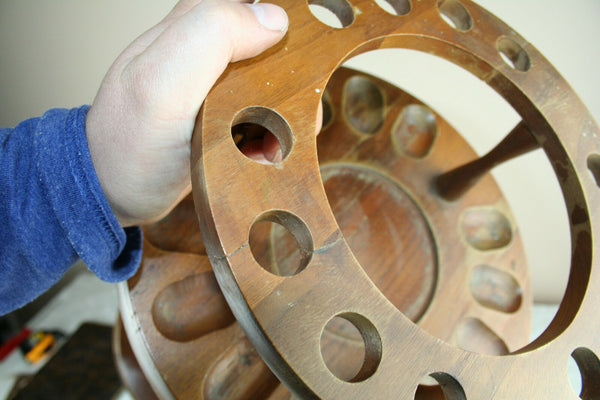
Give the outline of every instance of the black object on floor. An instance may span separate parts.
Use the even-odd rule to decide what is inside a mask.
[[[29,383],[12,398],[16,400],[60,400],[78,400],[82,399],[91,400],[110,400],[115,396],[121,387],[121,382],[114,363],[111,347],[112,343],[112,327],[84,322],[71,337],[36,375],[32,377]]]

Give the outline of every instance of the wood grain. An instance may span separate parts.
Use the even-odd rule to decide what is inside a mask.
[[[496,354],[519,348],[527,342],[530,322],[531,292],[523,250],[514,220],[495,182],[489,175],[482,179],[480,189],[454,203],[430,203],[431,210],[423,209],[421,203],[431,195],[427,184],[446,163],[443,148],[452,147],[457,161],[472,159],[476,154],[453,128],[422,102],[382,80],[342,67],[333,74],[325,91],[330,116],[326,118],[318,142],[320,170],[329,205],[345,238],[367,275],[397,309],[435,337],[477,352]],[[286,399],[291,395],[269,371],[223,305],[225,299],[218,295],[203,247],[184,247],[186,234],[201,242],[190,221],[197,222],[188,197],[164,220],[144,228],[146,239],[144,258],[138,277],[130,281],[129,299],[135,311],[136,330],[129,334],[142,335],[156,367],[176,398],[253,398]],[[286,218],[268,218],[253,225],[248,238],[253,258],[273,276],[295,276],[304,262],[295,237],[285,228]],[[351,321],[357,319],[351,314],[329,320],[320,335],[320,351],[330,373],[349,382],[359,376],[365,356],[365,346],[360,332]],[[482,205],[488,210],[501,210],[509,222],[511,243],[501,243],[496,251],[480,251],[469,245],[459,227],[465,211],[471,210],[478,216]],[[416,109],[433,119],[435,137],[424,151],[426,157],[406,154],[394,141],[393,135],[419,136],[418,121],[406,117],[405,109]],[[361,81],[361,91],[365,82],[385,100],[374,105],[383,108],[379,111],[357,98],[352,108],[344,107],[345,99],[356,94],[351,84]],[[416,398],[436,399],[443,395],[435,380],[426,381],[417,388]],[[384,117],[377,131],[364,133],[355,127],[368,127],[373,114]],[[475,236],[489,231],[476,224]],[[419,170],[422,177],[413,176]]]
[[[192,164],[194,200],[207,253],[232,311],[265,361],[296,395],[307,398],[413,398],[421,380],[429,375],[443,386],[447,398],[576,398],[566,375],[566,362],[573,351],[584,347],[587,361],[582,362],[584,398],[593,398],[599,371],[595,367],[600,346],[600,323],[595,309],[599,300],[598,243],[599,193],[597,181],[598,127],[577,96],[536,49],[503,23],[470,1],[412,1],[410,11],[395,16],[368,0],[318,2],[338,15],[344,28],[333,28],[316,20],[304,2],[276,0],[290,15],[290,29],[283,42],[255,59],[232,65],[209,94],[198,118],[193,139]],[[542,336],[533,343],[504,356],[473,353],[438,339],[406,317],[379,290],[356,259],[333,214],[322,183],[315,135],[317,109],[331,73],[346,59],[371,49],[397,47],[424,51],[452,61],[489,84],[513,106],[549,158],[561,186],[570,220],[573,258],[567,292],[557,316]],[[378,145],[390,156],[399,147],[429,160],[429,170],[415,164],[406,167],[403,184],[424,187],[417,202],[437,238],[439,225],[458,229],[456,210],[430,189],[434,177],[471,160],[460,158],[460,149],[442,143],[443,134],[434,139],[437,143],[429,154],[407,145],[401,135],[397,143],[363,141],[355,150],[358,161]],[[248,233],[255,221],[277,220],[296,238],[303,250],[312,249],[308,263],[294,276],[278,276],[264,269],[256,262],[249,245]],[[355,324],[365,344],[365,360],[357,375],[348,381],[334,376],[321,356],[320,341],[325,324],[337,315]],[[283,149],[283,161],[272,165],[259,164],[241,155],[232,138],[232,121],[261,123],[277,137]],[[464,279],[452,279],[464,271],[465,263],[445,275],[440,272],[437,282],[455,282],[448,286],[438,285],[435,296],[441,298],[439,312],[466,316],[457,299],[470,291]],[[494,194],[480,191],[482,198],[473,239],[480,244],[499,227],[485,218],[492,206],[507,216]],[[470,260],[466,253],[473,251],[459,241],[437,254],[440,265],[455,260]],[[378,129],[378,113],[367,109],[351,116],[366,124],[353,124],[367,136]],[[493,331],[487,321],[468,322],[464,329],[486,336]],[[431,327],[450,329],[440,318],[430,318]],[[434,309],[430,306],[421,319],[423,326]],[[381,158],[372,161],[378,173]],[[493,345],[493,352],[504,351],[502,346]],[[469,191],[460,200],[473,195]]]

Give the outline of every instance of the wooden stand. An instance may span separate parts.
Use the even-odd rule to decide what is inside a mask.
[[[502,22],[468,0],[308,1],[333,11],[343,28],[333,28],[317,20],[305,2],[276,0],[290,15],[290,29],[284,41],[255,59],[232,64],[207,97],[197,121],[192,146],[193,202],[187,198],[166,220],[146,229],[145,255],[141,271],[121,289],[124,326],[151,384],[165,397],[188,399],[322,398],[327,399],[576,399],[566,374],[568,358],[573,356],[582,374],[582,400],[600,398],[600,319],[596,313],[600,298],[600,227],[600,130],[574,92],[537,50]],[[559,312],[544,334],[527,345],[531,294],[523,252],[514,218],[488,171],[494,166],[536,148],[544,149],[562,187],[570,223],[573,255],[569,284]],[[354,71],[337,69],[344,60],[369,50],[393,47],[421,50],[452,61],[488,83],[512,105],[523,119],[491,153],[479,159],[455,130],[430,108],[387,83]],[[282,161],[263,165],[244,156],[238,147],[268,131],[279,141]],[[323,103],[324,126],[318,138],[318,108]],[[198,214],[201,237],[189,215]]]
[[[333,74],[325,91],[323,127],[317,143],[323,185],[333,214],[348,244],[367,275],[397,310],[435,337],[474,352],[500,355],[517,349],[528,343],[532,299],[525,257],[514,218],[491,175],[483,177],[475,190],[451,203],[438,198],[431,183],[439,172],[476,158],[476,154],[453,128],[425,104],[386,82],[353,70],[341,68]],[[197,226],[193,201],[189,196],[166,219],[145,228],[144,259],[139,272],[128,284],[127,296],[134,323],[129,330],[135,340],[143,340],[151,358],[152,368],[158,371],[172,396],[178,399],[289,399],[291,394],[268,369],[237,323],[218,287]],[[248,234],[249,246],[256,263],[271,276],[302,276],[298,269],[305,261],[294,237],[275,219],[255,224]],[[331,319],[320,336],[320,354],[330,373],[342,380],[352,380],[362,367],[366,349],[360,332],[347,318]],[[444,399],[442,389],[434,379],[423,379],[416,390],[415,399]],[[348,292],[348,298],[360,297],[360,292]],[[246,127],[256,135],[257,127]],[[447,157],[446,150],[451,149],[453,157]]]
[[[262,357],[279,378],[298,396],[309,398],[378,398],[411,399],[425,376],[439,381],[448,399],[576,398],[566,374],[567,359],[572,355],[582,372],[584,400],[600,397],[600,335],[600,320],[597,316],[600,276],[598,260],[600,231],[599,128],[568,85],[536,49],[499,20],[469,0],[388,1],[389,12],[371,0],[308,1],[326,7],[337,16],[343,28],[330,27],[315,18],[304,1],[277,0],[290,14],[290,28],[284,42],[251,61],[233,64],[209,94],[197,121],[192,153],[193,192],[202,235],[219,284],[235,316]],[[540,338],[515,352],[503,356],[474,353],[442,341],[414,323],[385,297],[365,272],[332,212],[322,181],[315,137],[318,108],[331,73],[346,59],[369,50],[391,47],[421,50],[452,61],[488,83],[514,107],[523,121],[490,157],[501,161],[539,146],[544,150],[553,166],[564,194],[570,222],[573,254],[570,278],[564,300],[554,321]],[[416,168],[405,176],[419,181],[428,196],[416,201],[436,239],[443,228],[461,232],[462,239],[436,254],[441,266],[454,260],[465,260],[456,271],[477,267],[485,282],[494,263],[471,260],[465,253],[479,251],[491,253],[509,243],[510,220],[494,195],[478,209],[452,213],[454,204],[477,191],[466,189],[496,162],[473,162],[454,173],[448,173],[464,161],[449,144],[427,153],[427,144],[413,145],[409,119],[367,109],[368,118],[358,117],[354,127],[367,137],[387,128],[392,137],[378,142],[385,160],[402,154],[430,161],[430,169],[415,163],[406,164]],[[328,365],[321,350],[322,338],[331,319],[343,318],[358,330],[366,352],[362,363],[353,377],[338,376]],[[278,275],[261,266],[249,239],[257,223],[277,223],[290,233],[300,256],[292,275]],[[269,131],[279,140],[283,161],[267,166],[246,158],[236,146],[231,128],[241,124],[255,124]],[[441,276],[435,289],[446,315],[455,310],[464,319],[469,313],[454,308],[469,287],[464,280],[450,280]],[[388,185],[388,171],[401,171],[401,167],[381,171],[378,158],[375,171],[361,182]],[[467,319],[461,324],[486,336],[494,333],[485,320]],[[351,121],[364,110],[354,107],[352,95],[337,116]],[[352,83],[373,98],[366,103],[388,102],[364,82]],[[353,160],[365,160],[369,145],[364,138]],[[419,141],[444,140],[425,133]],[[413,119],[428,119],[417,112]],[[398,132],[392,125],[399,118]],[[425,324],[429,310],[422,317]]]

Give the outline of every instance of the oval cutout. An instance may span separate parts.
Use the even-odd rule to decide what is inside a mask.
[[[529,71],[531,64],[529,56],[525,50],[516,42],[514,40],[507,37],[502,37],[496,42],[496,47],[503,61],[512,68],[519,71],[524,72]]]
[[[392,129],[392,139],[401,152],[413,158],[424,158],[430,151],[437,136],[438,132],[436,120],[435,116],[430,109],[422,105],[417,104],[413,104],[405,107],[396,119]]]
[[[426,379],[434,379],[437,383],[437,385],[424,385],[422,384],[418,386],[415,396],[415,400],[428,400],[432,399],[445,400],[466,400],[466,396],[461,384],[454,377],[447,373],[441,372],[436,372],[429,375]]]
[[[346,118],[350,125],[360,133],[373,134],[377,132],[383,124],[385,103],[384,95],[379,87],[369,79],[357,75],[349,78],[344,87],[343,98],[343,107]]]
[[[354,12],[352,6],[345,0],[308,0],[309,8],[314,17],[324,24],[333,28],[344,28],[350,26],[354,21]]]
[[[474,248],[481,251],[488,251],[502,248],[508,245],[512,239],[512,229],[509,220],[499,211],[493,208],[474,208],[465,212],[460,225],[463,236],[468,243]]]
[[[212,270],[202,273],[189,276],[179,281],[170,284],[163,288],[155,298],[152,307],[152,317],[157,330],[170,340],[181,342],[191,341],[214,331],[225,328],[233,323],[235,319],[217,283],[215,276]]]
[[[464,5],[457,0],[440,0],[438,3],[438,10],[444,21],[454,28],[460,31],[469,31],[473,26],[473,21],[471,15]]]
[[[237,341],[220,356],[210,369],[206,375],[204,386],[204,400],[250,400],[267,398],[276,388],[279,384],[278,380],[272,373],[246,337],[244,336]]]
[[[375,0],[376,4],[385,11],[393,15],[399,16],[403,16],[409,14],[411,10],[411,4],[410,0]]]
[[[502,339],[490,328],[480,320],[475,318],[467,318],[456,328],[456,342],[459,347],[465,350],[480,354],[495,355],[505,355],[509,352],[508,348]]]
[[[473,296],[479,304],[487,308],[506,313],[511,313],[516,311],[520,308],[522,301],[522,290],[518,282],[512,275],[497,268],[486,265],[479,265],[472,270],[470,282],[470,289]]]

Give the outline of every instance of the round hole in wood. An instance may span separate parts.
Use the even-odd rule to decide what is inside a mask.
[[[473,21],[469,12],[465,6],[457,0],[440,0],[438,3],[438,10],[443,20],[456,29],[460,31],[467,31],[471,29],[473,25]]]
[[[255,220],[249,232],[249,246],[254,258],[262,268],[278,276],[291,276],[299,273],[310,263],[314,247],[311,233],[303,221],[296,216],[288,212],[280,210],[273,210],[265,213]],[[276,250],[281,248],[286,250]]]
[[[571,355],[577,365],[581,378],[581,390],[579,394],[579,397],[584,400],[595,400],[600,398],[600,361],[597,355],[591,350],[585,347],[580,347],[573,351]],[[576,388],[575,382],[571,381],[572,385],[576,391]]]
[[[337,316],[328,321],[321,336],[321,353],[324,361],[330,371],[338,378],[345,381],[350,381],[359,373],[365,358],[365,345],[360,333],[356,326],[346,319],[338,316]]]
[[[432,148],[438,133],[437,125],[435,116],[431,110],[425,106],[417,104],[412,104],[405,107],[399,115],[394,123],[391,134],[394,144],[402,153],[414,158],[424,158]]]
[[[514,69],[523,72],[527,72],[530,68],[531,64],[529,56],[525,50],[515,41],[505,36],[503,36],[496,41],[496,47],[504,62]]]
[[[350,125],[360,133],[373,134],[377,132],[383,124],[385,117],[384,113],[385,105],[385,101],[384,96],[380,88],[370,80],[362,76],[357,75],[348,79],[344,86],[343,99],[343,108],[345,116]]]
[[[441,385],[439,385],[435,379],[428,375],[423,380],[418,386],[415,395],[414,400],[433,400],[431,399],[442,400],[446,398],[443,391]]]
[[[411,10],[411,5],[410,0],[375,0],[376,4],[380,7],[385,11],[393,15],[402,16],[409,14]]]
[[[443,399],[446,400],[466,400],[466,396],[461,384],[453,377],[450,374],[442,372],[436,372],[429,375],[429,377],[433,378],[439,385],[430,386],[420,385],[417,389],[415,396],[415,400]]]
[[[494,310],[506,313],[511,313],[516,311],[520,308],[522,301],[522,290],[517,280],[509,273],[488,265],[479,265],[472,270],[470,281],[470,290],[477,302],[483,306]]]
[[[287,158],[293,146],[293,134],[289,125],[282,116],[273,110],[265,107],[253,106],[240,111],[236,115],[233,120],[231,126],[232,139],[239,150],[247,157],[255,161],[269,164],[281,162]]]
[[[308,5],[311,12],[319,21],[333,28],[344,28],[350,26],[354,21],[354,12],[352,7],[347,0],[308,0]]]
[[[478,250],[483,251],[493,250],[502,248],[508,245],[512,238],[512,228],[510,223],[506,216],[499,211],[493,208],[471,208],[464,213],[460,221],[461,231],[463,236],[469,245]]]
[[[338,379],[348,382],[358,382],[366,380],[376,372],[382,357],[382,349],[381,338],[374,325],[366,318],[359,314],[351,312],[345,312],[331,318],[324,327],[321,337],[321,354],[327,367]]]
[[[600,154],[591,154],[587,159],[587,166],[595,180],[598,187],[600,187]]]

